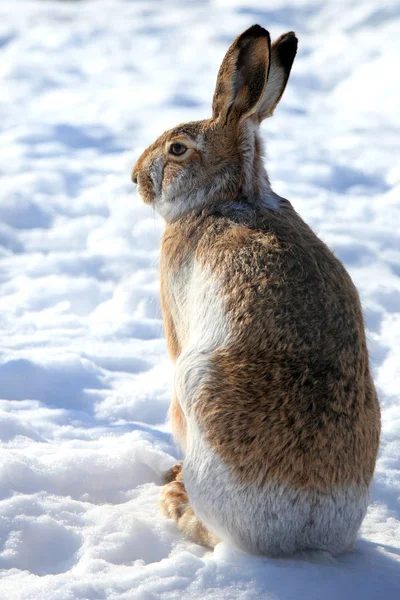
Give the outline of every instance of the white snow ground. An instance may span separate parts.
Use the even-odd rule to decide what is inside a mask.
[[[71,2],[3,0],[0,5],[0,257],[0,440],[0,540],[0,600],[61,600],[240,599],[247,600],[394,599],[400,597],[400,99],[399,57],[400,1],[365,0],[151,1],[106,0]],[[250,557],[222,543],[212,553],[183,539],[173,523],[160,517],[157,506],[161,473],[179,457],[166,424],[172,374],[163,334],[158,293],[158,257],[162,223],[139,200],[130,181],[130,169],[139,153],[164,129],[176,123],[208,116],[217,69],[231,39],[255,21],[267,26],[273,36],[294,28],[301,40],[290,83],[275,117],[263,126],[270,175],[276,191],[290,198],[298,210],[345,263],[359,288],[365,312],[373,368],[383,410],[383,434],[370,508],[355,549],[331,565]]]

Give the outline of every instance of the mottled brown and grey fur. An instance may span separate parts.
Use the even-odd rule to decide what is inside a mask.
[[[161,299],[169,353],[175,364],[175,389],[170,409],[173,434],[185,452],[184,462],[166,475],[160,502],[165,515],[176,520],[180,529],[200,543],[211,546],[225,539],[251,552],[279,556],[312,549],[337,554],[351,547],[366,511],[369,486],[372,479],[379,442],[380,411],[369,367],[362,314],[357,291],[342,264],[296,213],[289,202],[273,193],[263,166],[258,126],[264,118],[271,116],[285,89],[298,44],[294,33],[283,34],[271,47],[268,32],[256,24],[237,38],[227,52],[218,75],[211,119],[179,126],[160,137],[138,160],[132,175],[145,202],[153,204],[167,222],[162,244],[161,267]]]

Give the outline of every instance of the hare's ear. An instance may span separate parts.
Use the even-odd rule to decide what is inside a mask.
[[[267,84],[264,91],[263,97],[257,108],[257,113],[260,121],[272,115],[278,103],[282,96],[286,86],[297,50],[297,45],[298,41],[294,32],[289,32],[282,35],[272,44],[271,51],[270,67]]]
[[[258,25],[253,25],[236,38],[227,52],[219,70],[213,101],[213,119],[226,121],[230,119],[239,120],[255,112],[258,104],[263,95],[267,80],[269,66],[270,38],[268,31]]]

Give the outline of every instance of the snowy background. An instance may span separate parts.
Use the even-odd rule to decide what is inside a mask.
[[[73,2],[2,0],[0,7],[0,435],[0,600],[69,600],[240,599],[245,600],[396,599],[400,597],[400,251],[400,0],[265,0],[164,1],[92,0]],[[372,366],[383,409],[383,436],[369,511],[355,549],[329,566],[290,560],[273,560],[251,557],[221,543],[213,553],[183,539],[173,523],[160,517],[157,505],[161,473],[179,457],[166,423],[172,377],[163,333],[158,292],[158,260],[162,223],[137,197],[129,172],[140,152],[168,127],[183,121],[208,117],[217,70],[231,39],[256,21],[270,30],[273,38],[294,28],[301,42],[289,85],[274,118],[263,125],[268,168],[275,191],[291,199],[295,207],[344,262],[359,288],[366,318]]]

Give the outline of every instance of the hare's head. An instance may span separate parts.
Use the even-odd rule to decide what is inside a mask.
[[[267,202],[270,191],[267,176],[262,164],[261,147],[258,131],[261,121],[272,114],[284,91],[297,49],[297,39],[293,32],[285,33],[271,45],[268,31],[258,25],[254,25],[237,37],[226,54],[219,71],[213,101],[211,119],[181,125],[166,132],[144,151],[132,170],[132,181],[138,184],[139,192],[144,202],[154,205],[155,209],[168,221],[173,221],[189,210],[202,207],[209,203],[232,201],[239,197],[247,198],[249,202]]]

